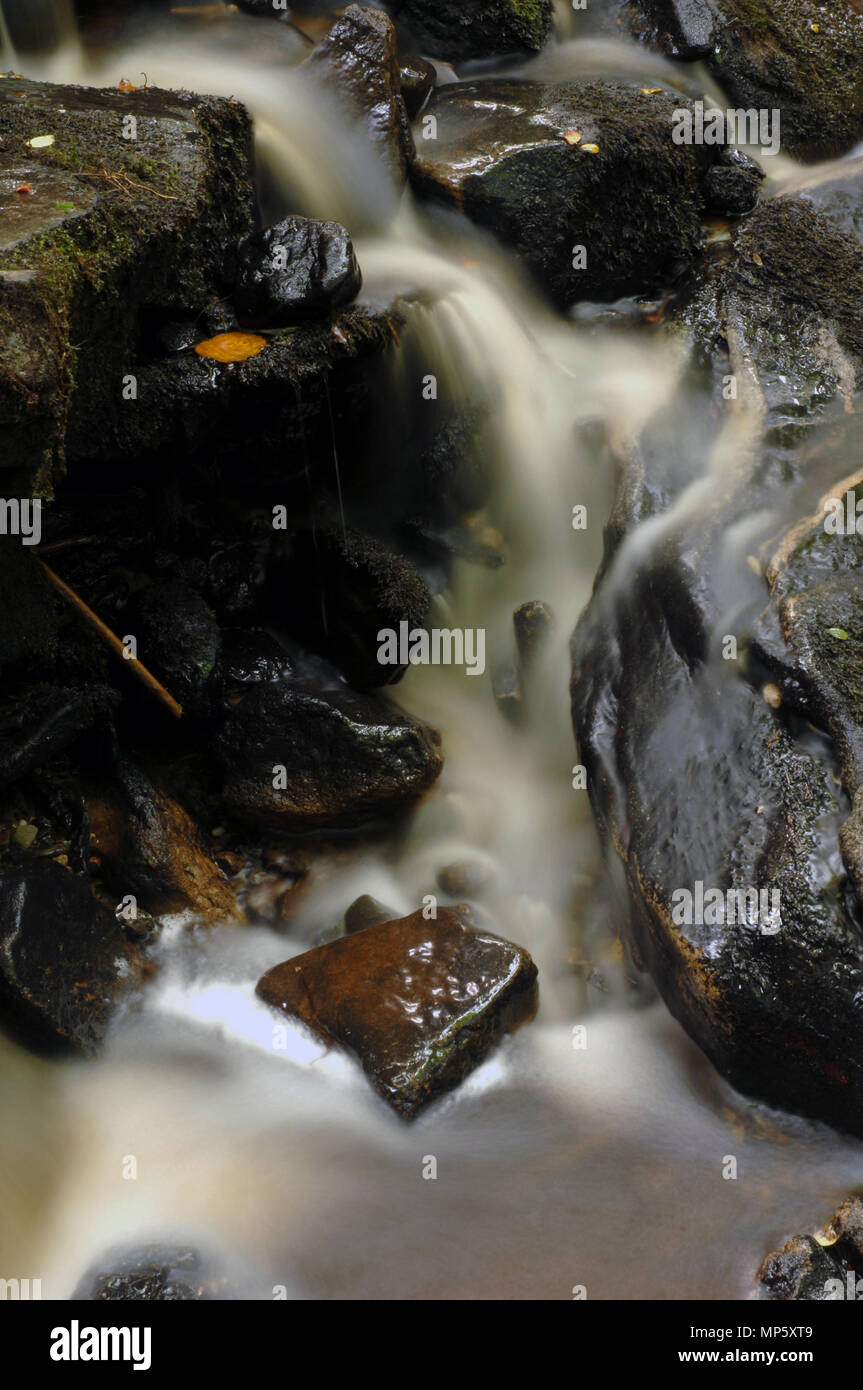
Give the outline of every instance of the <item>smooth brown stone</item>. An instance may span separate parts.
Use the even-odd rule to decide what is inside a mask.
[[[425,920],[421,911],[335,940],[274,967],[258,982],[257,993],[265,1002],[307,1025],[326,1040],[343,1046],[355,1055],[379,1093],[402,1117],[413,1118],[425,1105],[457,1085],[479,1064],[502,1034],[533,1018],[537,1004],[537,969],[526,950],[488,932],[476,930],[457,910],[438,908],[437,920]]]

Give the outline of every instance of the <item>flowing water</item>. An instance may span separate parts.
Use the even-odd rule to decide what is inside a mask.
[[[557,613],[556,637],[533,681],[527,721],[517,730],[497,712],[490,679],[443,667],[414,668],[396,690],[398,702],[441,729],[447,764],[438,788],[389,842],[322,864],[288,929],[166,927],[159,946],[160,973],[94,1064],[43,1063],[3,1043],[0,1155],[0,1276],[42,1278],[44,1297],[67,1298],[86,1266],[109,1247],[157,1238],[195,1242],[219,1255],[247,1296],[339,1297],[568,1298],[582,1285],[590,1298],[748,1298],[761,1257],[791,1232],[816,1228],[863,1175],[862,1148],[824,1128],[753,1106],[726,1087],[658,1001],[627,986],[614,944],[622,914],[602,876],[586,795],[571,788],[575,754],[568,708],[568,636],[591,590],[611,488],[610,468],[596,437],[624,443],[675,390],[679,363],[643,329],[552,315],[486,237],[392,197],[369,155],[297,76],[247,61],[235,40],[229,55],[202,25],[187,41],[143,29],[121,49],[89,61],[70,33],[62,5],[45,9],[50,41],[26,36],[3,66],[29,75],[108,85],[145,71],[150,84],[236,96],[250,106],[274,216],[294,208],[343,221],[355,232],[368,300],[389,303],[395,291],[410,301],[402,357],[427,361],[456,401],[491,400],[489,526],[501,536],[507,563],[498,569],[458,561],[429,622],[487,630],[490,651],[506,651],[516,604],[543,597]],[[493,876],[487,907],[500,933],[528,946],[540,968],[541,1006],[538,1020],[505,1043],[457,1092],[407,1128],[378,1101],[353,1063],[296,1033],[282,1052],[273,1048],[273,1015],[253,995],[261,972],[318,939],[364,891],[407,913],[415,908],[444,864],[471,856]],[[589,72],[669,79],[669,66],[624,43],[580,39],[562,26],[560,43],[534,65],[536,74],[559,80]],[[571,959],[604,933],[609,943],[603,990],[586,983]],[[389,389],[421,410],[414,372],[396,369]],[[5,0],[0,40],[18,42],[17,4]],[[692,477],[726,466],[723,457],[692,459]],[[673,68],[674,81],[706,90],[698,70]],[[588,506],[588,530],[572,530],[574,505]],[[738,1159],[737,1180],[722,1177],[728,1155]],[[574,1047],[574,1026],[586,1025],[587,1047]],[[422,1176],[429,1155],[437,1158],[437,1179]]]

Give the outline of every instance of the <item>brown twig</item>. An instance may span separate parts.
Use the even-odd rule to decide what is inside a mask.
[[[55,574],[45,563],[40,562],[49,581],[56,590],[84,619],[110,650],[127,661],[126,649],[121,641],[116,635],[89,607],[74,590]],[[131,663],[130,670],[169,710],[178,719],[183,717],[182,707],[136,657]]]

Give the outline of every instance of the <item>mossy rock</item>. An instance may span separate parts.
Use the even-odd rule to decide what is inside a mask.
[[[536,53],[550,34],[552,18],[552,0],[396,0],[390,7],[396,18],[408,26],[418,45],[427,56],[452,62],[517,53]]]
[[[0,424],[4,437],[4,489],[49,496],[65,468],[68,429],[98,434],[106,403],[122,399],[124,375],[131,374],[141,312],[145,307],[200,309],[215,286],[231,278],[233,245],[251,229],[253,204],[249,119],[242,105],[227,100],[149,89],[127,91],[50,85],[6,76],[0,83],[0,329],[6,348],[0,375]],[[52,143],[34,147],[30,141],[50,135]]]

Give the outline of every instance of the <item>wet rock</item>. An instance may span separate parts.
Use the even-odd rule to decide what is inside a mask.
[[[796,157],[813,160],[847,152],[863,135],[863,14],[856,0],[748,0],[640,0],[632,8],[654,22],[656,36],[670,54],[687,60],[704,56],[734,108],[780,110],[782,150]]]
[[[363,120],[370,139],[395,180],[403,183],[414,152],[409,120],[401,91],[396,36],[391,21],[382,11],[350,5],[306,61],[303,67],[336,94],[350,110]]]
[[[115,465],[145,461],[149,474],[171,476],[179,466],[241,482],[246,497],[258,488],[266,499],[284,500],[292,485],[307,501],[309,475],[336,490],[332,461],[335,447],[342,479],[346,482],[358,457],[364,460],[375,432],[377,393],[395,349],[401,314],[352,305],[333,319],[269,334],[264,350],[242,362],[220,364],[191,352],[136,364],[138,409],[119,399],[107,401],[98,432],[79,442],[75,469],[100,483],[113,475]]]
[[[150,1245],[135,1251],[111,1254],[91,1268],[78,1284],[72,1296],[73,1300],[88,1301],[206,1301],[236,1296],[225,1277],[210,1260],[206,1260],[194,1249],[182,1246]]]
[[[193,702],[202,695],[214,675],[221,648],[221,635],[217,621],[201,596],[177,580],[156,581],[144,589],[127,611],[128,634],[137,637],[137,657],[158,677],[181,704]]]
[[[859,1133],[863,1111],[863,1045],[847,1024],[863,993],[863,938],[859,929],[862,844],[858,835],[861,709],[852,575],[863,561],[856,538],[828,549],[818,533],[818,498],[842,482],[859,450],[855,420],[845,405],[863,382],[863,249],[805,203],[780,200],[761,204],[738,234],[733,253],[711,272],[687,313],[696,348],[693,371],[682,379],[678,397],[686,408],[657,416],[622,466],[600,581],[573,641],[573,712],[591,800],[607,841],[622,864],[630,902],[635,956],[653,975],[671,1011],[737,1089]],[[693,460],[732,446],[734,430],[746,426],[748,443],[703,507],[673,509],[693,481]],[[641,521],[666,517],[655,543],[636,554],[628,541]],[[815,737],[796,711],[818,721],[823,736]],[[722,396],[729,380],[739,383],[736,402]],[[847,644],[829,632],[849,622]],[[738,660],[723,642],[730,634],[739,646]],[[779,700],[761,693],[766,682],[778,688]]]
[[[769,1255],[764,1261],[757,1275],[763,1295],[772,1300],[858,1301],[863,1294],[863,1281],[857,1277],[863,1272],[863,1201],[858,1197],[850,1197],[841,1204],[824,1230],[816,1236],[798,1235],[789,1239],[780,1250]]]
[[[456,208],[510,246],[557,303],[566,305],[583,298],[605,299],[667,285],[693,264],[702,246],[701,217],[707,198],[705,179],[720,147],[674,144],[669,135],[674,111],[687,103],[677,94],[641,91],[613,83],[575,83],[555,86],[521,80],[495,79],[438,88],[423,115],[437,118],[436,139],[425,139],[417,126],[417,161],[411,176],[420,194]]]
[[[104,686],[92,686],[69,689],[42,685],[29,687],[15,696],[9,697],[0,708],[0,786],[11,783],[54,760],[88,731],[110,729],[113,715],[119,702],[118,694]]]
[[[521,674],[527,675],[533,669],[541,658],[555,629],[555,618],[550,606],[540,599],[521,604],[512,615]]]
[[[93,898],[86,883],[52,861],[43,859],[4,871],[0,879],[0,1012],[3,1024],[37,1045],[50,1048],[70,1047],[90,1056],[98,1050],[114,1007],[145,977],[146,969],[140,956],[127,942],[113,914]]]
[[[393,910],[370,895],[366,894],[359,897],[349,906],[344,915],[345,934],[350,935],[370,927],[394,920],[395,914]]]
[[[765,176],[763,171],[754,160],[737,151],[726,151],[719,163],[709,170],[706,179],[706,190],[709,207],[712,211],[729,216],[740,216],[750,213],[757,205],[761,184]]]
[[[402,59],[400,65],[400,82],[402,94],[409,118],[413,120],[420,114],[436,84],[436,72],[433,64],[420,56],[410,55]]]
[[[248,239],[239,249],[240,273],[234,293],[234,301],[242,322],[251,327],[284,327],[323,317],[353,300],[360,291],[362,279],[349,233],[341,224],[292,216]]]
[[[324,528],[313,533],[301,533],[293,538],[290,557],[271,569],[268,600],[274,620],[281,612],[284,624],[295,638],[337,665],[352,686],[362,691],[397,681],[406,668],[379,663],[380,631],[387,629],[399,634],[401,622],[407,622],[410,629],[424,625],[431,599],[428,588],[411,563],[369,537],[354,530]]]
[[[244,823],[288,831],[358,825],[404,808],[430,788],[442,769],[438,735],[378,696],[358,695],[337,684],[328,690],[296,681],[255,686],[232,710],[215,746],[224,774],[222,795],[228,812]]]
[[[758,1278],[767,1297],[777,1301],[795,1300],[832,1301],[835,1297],[832,1284],[840,1275],[836,1264],[829,1255],[811,1236],[796,1236],[787,1241],[779,1251],[767,1257],[759,1271]]]
[[[552,0],[408,0],[396,0],[390,7],[397,18],[407,26],[417,44],[428,56],[451,61],[487,58],[516,53],[537,53],[550,33],[552,20]]]
[[[228,687],[242,687],[256,685],[262,682],[277,682],[291,675],[293,669],[290,656],[272,635],[263,630],[230,629],[222,632],[222,669],[225,682]]]
[[[4,434],[3,468],[9,477],[3,493],[47,495],[81,439],[98,439],[104,416],[119,405],[133,415],[137,408],[132,398],[123,399],[124,378],[134,374],[135,323],[142,306],[190,309],[207,302],[213,284],[230,273],[231,246],[251,230],[250,125],[243,107],[223,100],[145,89],[126,91],[55,86],[18,78],[0,85],[0,272],[3,278],[0,330],[6,349],[0,377],[0,426]],[[54,136],[53,145],[35,149],[26,142],[46,133]],[[124,120],[134,119],[136,139],[123,138]],[[16,196],[14,187],[29,183],[32,193]]]
[[[134,895],[148,912],[158,914],[191,911],[204,921],[225,920],[239,916],[234,891],[207,851],[201,831],[184,807],[162,786],[155,785],[139,768],[124,760],[118,764],[115,777],[90,788],[86,800],[91,836],[91,854],[98,857],[101,876],[119,896]]]
[[[52,592],[32,546],[24,546],[19,536],[2,536],[0,540],[0,674],[7,680],[12,672],[26,673],[35,669],[49,670],[57,649],[58,625]]]
[[[404,1118],[412,1118],[426,1105],[457,1085],[481,1061],[500,1036],[532,1018],[536,1008],[536,968],[525,950],[488,932],[476,931],[458,912],[439,908],[436,921],[426,921],[421,912],[338,939],[276,966],[261,979],[256,992],[267,1003],[304,1023],[324,1038],[353,1052],[381,1096]]]

